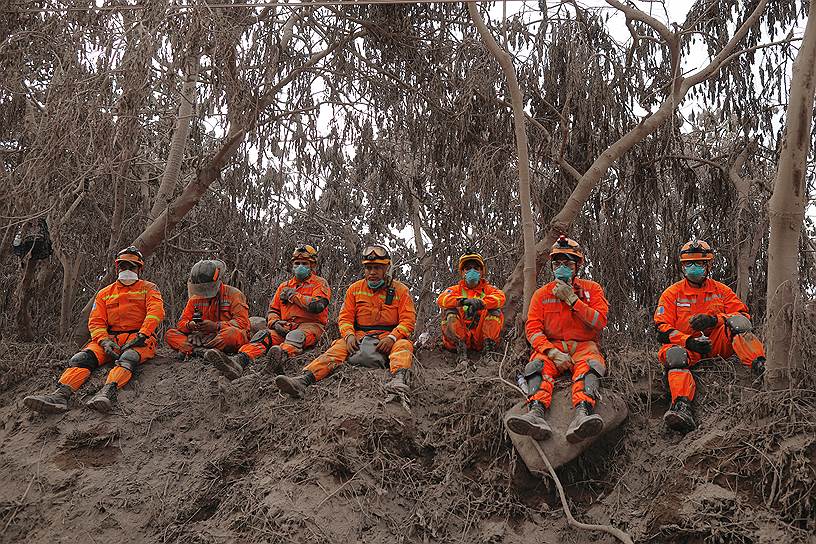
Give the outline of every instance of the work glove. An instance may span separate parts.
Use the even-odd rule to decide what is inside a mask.
[[[137,347],[141,347],[146,345],[147,335],[142,333],[138,333],[135,337],[123,345],[122,344],[121,351],[123,352],[131,348]]]
[[[285,302],[290,302],[292,297],[296,294],[295,288],[291,287],[286,287],[281,290],[280,299]]]
[[[710,353],[712,349],[711,341],[707,338],[703,339],[693,337],[689,337],[685,343],[685,347],[689,350],[698,353],[702,355],[706,355]]]
[[[349,353],[355,353],[359,348],[359,342],[354,334],[348,334],[345,338],[345,340]]]
[[[219,323],[209,320],[202,320],[198,325],[196,329],[198,331],[211,334],[217,332],[219,328]]]
[[[553,290],[553,294],[558,298],[572,307],[578,301],[578,296],[576,295],[572,286],[561,280],[556,280],[556,284]]]
[[[550,348],[546,354],[552,361],[556,368],[561,372],[568,370],[572,367],[572,359],[568,354],[561,351],[556,348]]]
[[[272,328],[276,332],[280,335],[285,337],[291,329],[288,322],[282,320],[278,320],[273,323]]]
[[[102,340],[99,344],[103,349],[106,355],[115,359],[117,359],[122,349],[116,341],[112,338],[107,338]]]
[[[385,354],[389,354],[395,342],[394,338],[390,335],[384,337],[379,339],[379,342],[376,347],[376,351]]]
[[[485,305],[483,300],[479,298],[466,298],[463,303],[464,306],[468,306],[474,311],[479,311],[484,309]]]
[[[717,318],[715,315],[705,314],[696,314],[690,318],[689,323],[692,328],[697,331],[702,331],[714,327],[717,323]]]

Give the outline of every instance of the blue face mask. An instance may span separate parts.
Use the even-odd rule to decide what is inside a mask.
[[[688,280],[693,282],[698,283],[704,279],[706,272],[705,267],[697,264],[690,264],[683,267],[684,275]]]
[[[475,286],[480,280],[481,275],[479,271],[475,269],[470,269],[465,272],[464,277],[466,283],[471,286]]]
[[[295,277],[299,280],[303,280],[307,278],[311,272],[310,266],[300,264],[293,266],[293,270]]]
[[[554,271],[554,275],[556,279],[569,283],[572,281],[573,275],[573,271],[569,266],[565,265],[559,265]]]
[[[384,285],[385,281],[384,279],[380,279],[375,281],[367,280],[367,284],[370,289],[375,290],[379,289],[380,288]]]

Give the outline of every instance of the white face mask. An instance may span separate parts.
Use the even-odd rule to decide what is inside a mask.
[[[125,285],[131,285],[135,283],[138,279],[138,275],[135,271],[131,270],[121,270],[118,275],[118,281]]]

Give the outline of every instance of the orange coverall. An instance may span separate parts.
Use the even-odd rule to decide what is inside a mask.
[[[206,343],[200,347],[217,349],[226,352],[234,353],[247,342],[250,328],[248,306],[244,295],[238,288],[222,284],[219,292],[215,297],[205,298],[195,296],[189,299],[175,329],[169,329],[164,336],[168,345],[175,350],[187,355],[191,354],[194,346],[189,342],[189,335],[194,333],[189,329],[196,307],[200,310],[203,319],[218,323],[218,329]],[[205,336],[209,333],[199,333]]]
[[[543,363],[542,380],[539,390],[531,395],[527,401],[540,401],[546,407],[550,406],[555,378],[561,373],[546,354],[549,349],[556,348],[571,356],[573,361],[572,374],[572,401],[574,406],[584,400],[595,406],[595,400],[584,392],[583,378],[590,370],[590,365],[599,365],[605,371],[605,361],[599,349],[599,335],[607,323],[608,305],[601,285],[588,279],[576,278],[573,282],[574,291],[579,298],[572,308],[553,294],[556,281],[549,282],[535,291],[530,304],[526,326],[526,336],[533,349],[530,360],[539,360]]]
[[[306,348],[313,346],[322,335],[328,320],[328,306],[318,314],[307,312],[307,306],[321,298],[330,300],[331,290],[326,280],[319,276],[312,274],[301,282],[294,277],[279,285],[268,307],[267,322],[268,330],[258,332],[252,341],[241,348],[240,352],[245,354],[252,360],[266,353],[273,345],[278,345],[291,356],[299,355]],[[273,329],[273,325],[278,319],[298,325],[291,330],[301,330],[306,336],[302,349],[285,342],[285,337]],[[297,292],[289,302],[283,302],[280,297],[282,291],[287,287],[294,288]]]
[[[720,357],[727,358],[736,353],[742,363],[749,367],[756,358],[765,356],[764,348],[760,340],[751,332],[733,335],[725,322],[726,318],[740,313],[750,320],[747,307],[728,286],[708,277],[700,288],[684,279],[673,284],[662,293],[653,319],[664,342],[657,355],[663,365],[667,364],[666,352],[675,345],[685,350],[688,356],[688,364],[686,368],[669,368],[667,376],[673,404],[678,397],[686,397],[689,401],[693,400],[696,390],[696,385],[689,368],[704,358]],[[712,328],[704,331],[711,341],[712,351],[705,356],[685,348],[685,342],[690,337],[699,337],[703,333],[694,330],[689,323],[690,318],[698,314],[708,314],[717,316],[717,324]]]
[[[91,340],[82,349],[94,355],[99,367],[114,360],[106,354],[99,342],[111,337],[120,346],[135,338],[138,332],[147,336],[145,346],[131,348],[138,352],[141,364],[155,355],[157,344],[155,332],[165,315],[162,298],[157,286],[151,282],[140,279],[129,287],[117,281],[105,287],[97,293],[89,317],[88,323]],[[58,383],[68,385],[75,391],[90,377],[91,369],[79,367],[68,367],[61,376]],[[131,379],[131,372],[124,368],[116,366],[108,373],[106,383],[116,382],[119,389]]]
[[[463,279],[457,284],[449,287],[438,296],[437,303],[442,312],[442,320],[441,324],[443,344],[446,349],[455,350],[457,341],[463,341],[468,349],[480,351],[484,348],[484,339],[491,339],[498,343],[504,320],[502,309],[505,303],[506,297],[503,291],[482,280],[473,288],[469,288]],[[473,319],[466,319],[464,309],[459,303],[459,298],[478,298],[483,300],[485,307],[476,314]]]
[[[385,286],[375,291],[368,287],[366,280],[362,279],[350,285],[346,292],[344,302],[338,317],[338,324],[341,338],[333,342],[329,349],[310,363],[304,370],[312,372],[317,380],[321,380],[346,361],[349,355],[345,337],[350,334],[354,334],[358,340],[367,335],[374,335],[381,339],[386,337],[390,334],[397,338],[389,353],[390,369],[392,374],[401,368],[410,369],[412,365],[413,344],[408,338],[413,332],[416,321],[416,314],[412,297],[407,287],[401,282],[394,280],[391,284],[394,296],[390,304],[385,303],[390,286]]]

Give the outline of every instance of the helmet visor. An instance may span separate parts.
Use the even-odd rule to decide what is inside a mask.
[[[188,281],[187,285],[189,298],[214,298],[219,291],[223,281],[219,279],[215,281],[202,283],[193,283]]]

